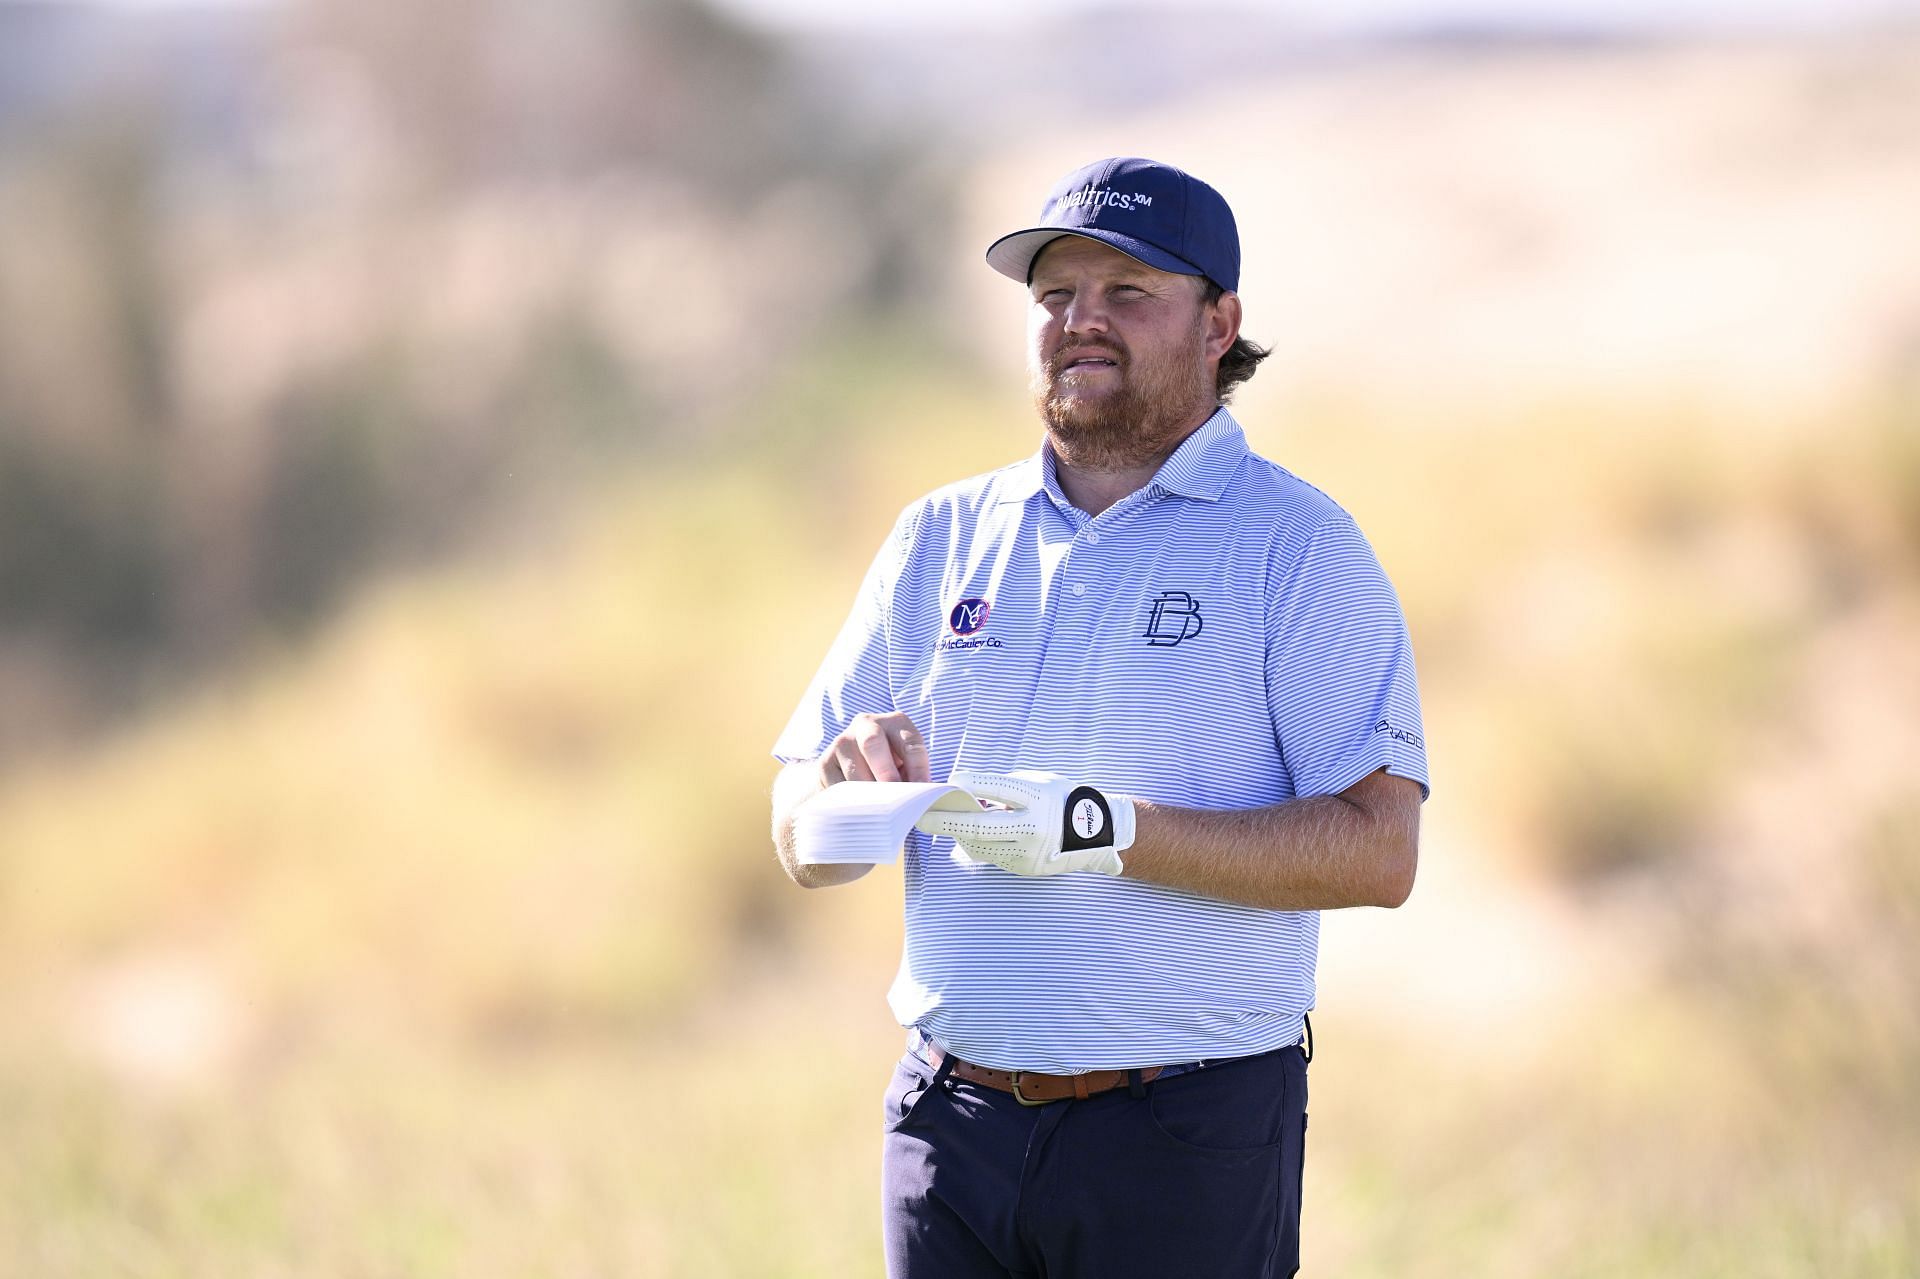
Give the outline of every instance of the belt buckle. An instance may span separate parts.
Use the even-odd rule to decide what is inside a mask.
[[[1028,1072],[1016,1070],[1011,1073],[1011,1090],[1017,1101],[1024,1106],[1033,1107],[1038,1107],[1050,1104],[1044,1099],[1030,1099],[1025,1096],[1021,1088],[1021,1082],[1023,1075]]]

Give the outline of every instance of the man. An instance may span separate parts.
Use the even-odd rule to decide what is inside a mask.
[[[1297,1269],[1306,1090],[1305,1016],[1310,1006],[1320,909],[1401,903],[1412,888],[1426,769],[1412,656],[1397,598],[1350,516],[1319,491],[1252,453],[1222,402],[1266,353],[1240,338],[1239,243],[1232,212],[1214,189],[1169,165],[1118,157],[1070,173],[1049,196],[1039,225],[996,240],[986,260],[1030,289],[1029,363],[1046,442],[1029,460],[937,491],[906,509],[868,574],[851,616],[776,746],[775,841],[788,874],[807,888],[849,881],[866,868],[797,863],[790,816],[804,799],[843,780],[954,781],[994,804],[976,814],[930,812],[904,852],[906,944],[890,1002],[910,1041],[885,1098],[884,1235],[889,1274],[914,1277],[1272,1276]]]

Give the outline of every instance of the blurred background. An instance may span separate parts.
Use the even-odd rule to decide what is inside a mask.
[[[806,895],[779,874],[765,837],[771,745],[897,510],[930,487],[1015,460],[1039,443],[1021,372],[1024,296],[979,260],[992,236],[1029,222],[1056,176],[1101,154],[1145,154],[1191,168],[1227,195],[1243,227],[1247,332],[1277,351],[1235,404],[1254,445],[1352,509],[1402,592],[1420,664],[1435,787],[1413,901],[1325,919],[1305,1240],[1307,1274],[1347,1276],[1910,1276],[1920,1271],[1920,8],[1911,3],[1627,4],[1380,0],[1329,7],[978,4],[963,13],[841,0],[279,0],[208,4],[0,1],[0,1274],[27,1276],[877,1276],[878,1099],[900,1040],[881,998],[898,954],[898,871]]]

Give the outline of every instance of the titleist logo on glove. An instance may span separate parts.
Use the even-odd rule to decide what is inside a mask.
[[[1080,870],[1118,876],[1124,868],[1119,854],[1134,843],[1135,815],[1133,799],[1052,773],[1023,770],[1006,773],[955,772],[948,781],[995,805],[970,812],[930,811],[915,823],[922,832],[953,839],[957,850],[970,860],[1024,876],[1048,876]]]

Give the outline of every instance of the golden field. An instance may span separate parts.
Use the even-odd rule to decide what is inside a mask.
[[[524,182],[303,208],[283,220],[184,219],[142,268],[178,290],[179,316],[143,293],[167,429],[105,353],[134,331],[54,180],[0,187],[0,284],[39,281],[58,307],[0,288],[0,526],[12,551],[80,502],[21,480],[48,455],[107,477],[81,495],[134,513],[95,542],[106,610],[59,555],[27,582],[81,630],[143,625],[195,658],[155,690],[49,624],[0,617],[0,1027],[0,1276],[877,1276],[877,1102],[900,1037],[881,1001],[899,940],[897,872],[811,895],[785,882],[765,838],[771,745],[898,508],[930,487],[1013,460],[1038,442],[1020,391],[1018,294],[977,264],[977,247],[1083,151],[1140,151],[1191,164],[1243,203],[1251,333],[1279,350],[1235,407],[1255,445],[1352,509],[1402,593],[1420,665],[1434,780],[1413,900],[1324,922],[1304,1272],[1332,1276],[1912,1276],[1920,1263],[1920,392],[1914,43],[1387,59],[1088,126],[1068,116],[960,168],[952,219],[916,242],[934,272],[806,252],[859,201],[828,175],[727,204],[718,179]],[[550,457],[548,433],[621,434],[641,444]],[[113,593],[176,583],[156,620]],[[482,504],[478,476],[526,486],[521,504]]]
[[[867,1274],[874,1270],[875,1099],[896,1040],[879,999],[897,935],[897,885],[886,871],[845,890],[806,895],[784,883],[764,842],[765,748],[825,643],[895,496],[1026,445],[1023,422],[870,333],[803,362],[778,430],[741,426],[711,464],[606,481],[570,520],[506,554],[376,588],[314,640],[103,746],[16,773],[0,803],[6,1163],[0,1258],[21,1274]],[[1910,733],[1919,698],[1913,516],[1884,424],[1862,414],[1811,463],[1798,447],[1765,457],[1702,428],[1650,494],[1639,440],[1619,422],[1560,421],[1588,442],[1578,471],[1509,432],[1501,487],[1478,490],[1472,521],[1439,519],[1420,492],[1467,491],[1481,455],[1460,438],[1399,439],[1382,467],[1382,425],[1352,419],[1310,448],[1323,484],[1348,494],[1403,588],[1421,656],[1436,765],[1421,891],[1403,911],[1328,919],[1309,1199],[1311,1268],[1332,1274],[1906,1274],[1915,1261],[1920,1189],[1907,1126],[1919,1053]],[[899,370],[849,395],[819,371],[850,362]],[[813,452],[808,427],[831,416],[858,447]],[[1547,509],[1582,512],[1576,529],[1533,537]],[[1254,427],[1257,445],[1284,454],[1286,434]],[[1593,597],[1569,617],[1568,577]]]

